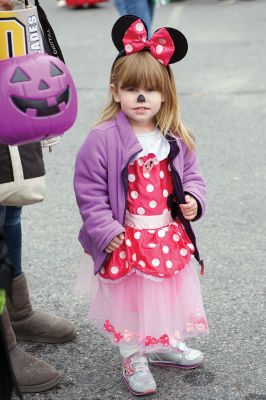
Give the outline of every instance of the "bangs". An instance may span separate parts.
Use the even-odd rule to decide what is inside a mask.
[[[158,91],[162,93],[165,91],[165,87],[167,87],[168,73],[167,69],[162,65],[147,51],[143,51],[141,52],[132,54],[129,56],[125,56],[118,60],[117,61],[114,68],[114,75],[116,75],[113,83],[120,84],[122,89],[125,89],[130,87],[139,88],[145,90],[152,89]]]

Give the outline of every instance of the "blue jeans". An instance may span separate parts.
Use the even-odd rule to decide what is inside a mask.
[[[151,28],[153,15],[154,7],[152,3],[152,0],[114,0],[114,3],[120,15],[126,15],[128,14],[135,15],[142,19],[146,24],[148,29],[149,37],[151,33]]]
[[[15,271],[14,277],[20,276],[22,272],[21,259],[22,237],[21,221],[21,217],[22,207],[0,206],[0,225],[3,229],[5,240],[7,246],[8,252],[8,256],[14,267]]]

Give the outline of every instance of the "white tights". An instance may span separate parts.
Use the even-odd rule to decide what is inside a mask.
[[[130,357],[132,355],[139,352],[140,350],[140,348],[137,339],[135,340],[130,340],[130,342],[125,342],[123,339],[122,343],[119,344],[119,348],[121,356],[124,358]]]

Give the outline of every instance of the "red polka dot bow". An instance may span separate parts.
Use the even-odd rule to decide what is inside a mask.
[[[154,337],[150,336],[146,336],[145,341],[145,345],[148,346],[158,344],[163,344],[165,346],[169,346],[170,342],[169,337],[166,333],[159,338],[158,339]]]
[[[126,15],[119,18],[114,25],[112,31],[112,39],[119,52],[117,59],[123,56],[132,54],[147,49],[161,63],[166,66],[169,64],[177,62],[184,58],[188,49],[187,41],[184,35],[177,29],[167,27],[163,27],[155,31],[149,41],[148,39],[146,23],[141,19],[133,15]]]
[[[124,36],[123,41],[126,54],[129,54],[141,51],[145,48],[149,48],[152,55],[160,62],[167,66],[175,50],[175,46],[173,41],[170,35],[166,29],[162,28],[156,31],[152,36],[150,40],[147,40],[147,33],[144,25],[140,19],[138,19],[129,27]]]
[[[106,320],[104,324],[104,330],[113,334],[114,338],[114,339],[117,343],[120,342],[123,337],[123,335],[113,327],[113,324],[112,326],[109,320]]]

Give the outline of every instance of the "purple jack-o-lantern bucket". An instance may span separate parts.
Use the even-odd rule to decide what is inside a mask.
[[[57,58],[46,54],[31,54],[23,56],[11,58],[6,60],[0,61],[0,131],[1,143],[14,145],[47,139],[62,134],[74,124],[77,113],[77,96],[75,87],[71,76],[65,64]]]

